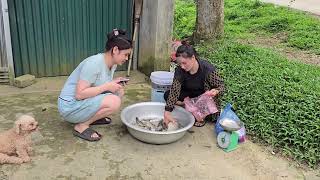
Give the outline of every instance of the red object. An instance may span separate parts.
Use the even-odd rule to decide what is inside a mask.
[[[171,52],[170,57],[171,61],[175,61],[176,59],[176,51],[179,46],[182,45],[181,41],[177,40],[176,40],[172,42],[171,47]]]
[[[171,61],[175,61],[176,59],[176,52],[172,52],[170,56],[171,60]]]

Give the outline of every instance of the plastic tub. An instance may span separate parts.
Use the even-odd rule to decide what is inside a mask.
[[[174,75],[174,73],[173,72],[161,71],[154,71],[156,72],[152,72],[150,77],[152,85],[151,96],[151,101],[154,102],[165,102],[164,97],[164,93],[171,88],[172,83]]]

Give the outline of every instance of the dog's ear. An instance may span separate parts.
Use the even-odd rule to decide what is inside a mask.
[[[20,133],[21,123],[17,121],[16,120],[15,125],[14,129],[15,127],[15,131],[18,135]]]

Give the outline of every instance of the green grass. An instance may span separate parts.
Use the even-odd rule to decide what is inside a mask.
[[[241,120],[245,122],[248,133],[253,137],[258,137],[261,141],[270,145],[276,149],[300,162],[304,162],[313,167],[320,163],[320,68],[310,65],[289,61],[285,58],[276,54],[270,50],[240,44],[228,40],[215,45],[211,43],[203,44],[199,44],[197,48],[202,57],[207,59],[217,66],[226,83],[227,90],[223,98],[223,105],[230,101],[235,108]]]
[[[285,36],[283,45],[305,50],[320,54],[320,21],[312,16],[286,8],[265,4],[252,0],[225,0],[225,37],[216,44],[208,42],[196,45],[201,56],[207,59],[217,66],[226,84],[227,90],[223,98],[223,104],[232,103],[241,119],[245,122],[248,134],[262,142],[272,146],[283,154],[303,163],[307,163],[311,167],[319,167],[320,157],[320,67],[290,61],[271,50],[237,43],[238,38],[253,38],[257,35],[267,37],[280,33]],[[176,0],[174,37],[182,38],[192,35],[195,19],[195,6],[191,1]]]
[[[175,3],[174,21],[174,25],[173,36],[178,39],[182,39],[191,36],[195,28],[196,16],[196,11],[195,4],[193,0],[176,0]]]
[[[271,4],[266,4],[253,0],[225,0],[225,34],[227,37],[238,38],[246,38],[254,36],[257,34],[268,37],[275,34],[280,33],[285,36],[283,42],[287,46],[310,51],[316,54],[320,54],[320,19],[306,14],[306,13],[297,11],[284,7],[278,7]],[[192,0],[176,0],[174,22],[175,20],[174,31],[174,37],[179,39],[191,36],[194,29],[196,14],[196,7]]]
[[[265,4],[258,1],[250,0],[225,0],[225,30],[226,34],[236,37],[252,33],[263,34],[267,36],[279,33],[285,33],[286,35],[284,42],[287,46],[289,46],[304,50],[309,50],[314,53],[320,54],[320,19],[306,14],[306,13],[293,10],[286,7],[278,7],[271,4]]]

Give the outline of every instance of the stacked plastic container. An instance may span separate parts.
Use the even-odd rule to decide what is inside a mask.
[[[164,93],[171,88],[171,87],[173,80],[174,74],[173,72],[161,71],[156,71],[151,73],[150,78],[152,84],[151,97],[151,101],[154,102],[165,102],[164,97]]]

